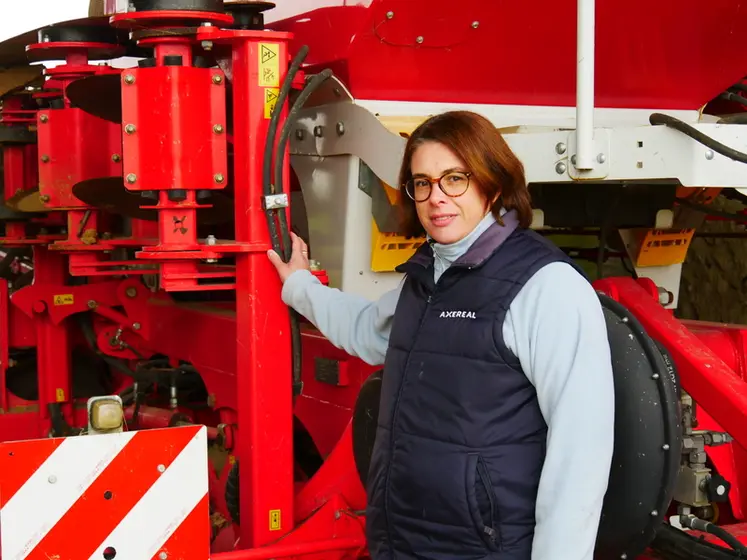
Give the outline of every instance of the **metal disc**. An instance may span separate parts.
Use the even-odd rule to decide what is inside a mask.
[[[73,81],[66,87],[66,95],[73,106],[81,109],[85,112],[111,122],[122,123],[121,90],[120,74],[111,74],[109,75],[91,76]]]
[[[28,60],[26,49],[27,45],[38,43],[38,34],[41,30],[67,26],[107,26],[109,17],[93,17],[91,18],[84,18],[59,22],[52,25],[46,25],[0,42],[0,66],[4,67],[28,65]]]
[[[41,201],[38,187],[33,187],[35,188],[20,191],[5,201],[5,206],[17,212],[34,213],[45,213],[51,211]]]
[[[153,209],[144,209],[140,207],[155,205],[155,200],[142,197],[140,193],[128,191],[124,186],[122,177],[105,177],[83,181],[75,184],[72,189],[74,195],[81,201],[88,205],[116,214],[131,218],[154,221],[158,219],[158,211]],[[229,222],[233,217],[233,201],[222,192],[212,192],[211,197],[204,203],[213,204],[211,208],[197,208],[197,219],[199,223],[211,225]]]

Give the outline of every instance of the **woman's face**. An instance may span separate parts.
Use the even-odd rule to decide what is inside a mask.
[[[433,180],[430,197],[423,202],[415,202],[418,217],[428,235],[439,244],[450,244],[459,241],[471,232],[484,217],[488,208],[487,202],[473,176],[469,177],[469,186],[462,196],[452,197],[445,194],[435,180],[452,171],[471,172],[456,154],[443,144],[436,142],[427,142],[418,147],[413,154],[411,162],[411,172],[414,179],[420,177]]]

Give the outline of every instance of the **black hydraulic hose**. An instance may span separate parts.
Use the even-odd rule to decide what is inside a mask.
[[[281,185],[283,172],[285,149],[296,117],[312,93],[327,79],[332,75],[332,70],[326,69],[311,78],[293,104],[284,123],[276,148],[274,160],[275,164],[275,185]],[[300,319],[297,312],[291,307],[290,311],[291,333],[292,359],[293,392],[294,397],[301,394],[303,388],[302,373],[302,357],[301,350],[302,342],[300,328]],[[283,252],[282,256],[287,263],[291,256],[291,245],[290,230],[288,226],[285,209],[281,207],[278,211],[278,217],[283,244]]]
[[[272,183],[272,155],[279,122],[280,114],[291,89],[293,81],[309,51],[308,46],[304,45],[298,52],[291,63],[287,74],[279,92],[277,101],[271,116],[264,150],[263,163],[263,190],[264,196],[275,194],[275,188]],[[272,210],[265,210],[272,247],[282,258],[283,253],[280,239],[274,219]]]
[[[134,371],[128,367],[125,363],[118,359],[110,356],[101,351],[98,347],[92,325],[89,322],[87,317],[81,316],[79,322],[80,327],[83,335],[91,349],[108,364],[122,373],[134,379],[138,380],[138,377]]]
[[[747,124],[747,112],[742,112],[744,113],[739,113],[722,117],[717,121],[717,124]]]
[[[285,153],[285,147],[291,132],[296,117],[312,93],[325,81],[333,74],[331,69],[326,69],[311,78],[297,98],[289,112],[284,124],[276,147],[275,160],[275,184],[281,184]],[[284,230],[284,240],[286,254],[284,255],[286,262],[290,257],[290,236],[288,231],[287,224],[283,225],[286,221],[284,212],[281,212],[279,218],[281,225],[281,230]],[[285,235],[287,235],[287,244],[285,240]]]
[[[736,150],[721,143],[708,136],[686,123],[674,117],[659,113],[653,113],[649,118],[649,122],[653,125],[665,125],[681,132],[712,150],[735,161],[743,163],[747,163],[747,154]]]
[[[742,105],[747,106],[747,98],[737,93],[731,91],[727,91],[719,95],[719,98],[723,100],[737,103]]]
[[[717,537],[727,544],[733,549],[738,552],[740,556],[747,555],[747,548],[735,537],[724,529],[710,522],[688,515],[682,515],[679,520],[683,526],[703,532],[711,534]]]

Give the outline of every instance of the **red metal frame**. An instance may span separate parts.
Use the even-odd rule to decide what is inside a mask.
[[[497,105],[534,105],[575,107],[576,45],[576,3],[547,0],[536,2],[503,2],[470,1],[456,4],[449,0],[372,0],[368,2],[326,0],[317,2],[281,3],[270,13],[272,29],[293,32],[292,50],[309,45],[309,73],[330,67],[357,99]],[[747,60],[742,38],[747,34],[747,19],[744,5],[732,0],[716,0],[704,8],[692,2],[634,0],[626,3],[596,2],[595,105],[600,108],[679,109],[696,110],[744,77]],[[634,32],[635,42],[619,40]]]
[[[208,424],[208,438],[229,450],[230,460],[218,471],[211,470],[211,498],[218,513],[229,516],[223,493],[232,463],[239,460],[241,526],[222,529],[235,538],[216,537],[213,551],[243,550],[216,554],[216,558],[266,558],[322,552],[325,558],[341,558],[365,549],[362,512],[366,498],[352,458],[350,419],[358,388],[372,369],[344,355],[307,326],[303,335],[305,391],[294,405],[291,389],[291,353],[289,311],[279,298],[281,284],[265,253],[271,246],[263,205],[262,162],[270,115],[267,92],[276,93],[287,72],[290,34],[221,29],[231,16],[190,12],[125,13],[111,18],[112,26],[138,30],[199,24],[197,33],[142,34],[140,45],[154,49],[155,66],[129,69],[120,74],[123,123],[111,123],[72,107],[64,91],[71,80],[120,71],[88,64],[88,55],[117,47],[96,43],[47,43],[28,46],[29,56],[37,61],[53,55],[65,58],[65,64],[49,70],[39,99],[61,99],[63,105],[22,115],[18,104],[6,103],[2,125],[36,122],[39,142],[22,148],[5,146],[6,196],[37,186],[48,213],[17,224],[7,224],[2,242],[9,246],[34,246],[34,283],[13,293],[0,288],[0,321],[9,326],[0,337],[0,381],[5,376],[10,348],[37,346],[39,399],[31,404],[6,391],[1,391],[0,439],[45,437],[52,427],[47,405],[60,405],[66,422],[73,427],[87,425],[84,402],[73,402],[71,383],[71,348],[82,340],[73,318],[83,313],[92,314],[96,348],[105,355],[134,363],[144,356],[167,355],[171,363],[187,362],[199,371],[207,389],[212,410],[197,411],[152,401],[127,409],[127,419],[140,430],[192,422]],[[80,181],[121,175],[125,188],[135,193],[156,191],[155,201],[141,205],[157,212],[157,223],[133,219],[130,237],[104,236],[112,216],[77,199],[71,188]],[[233,236],[208,243],[199,218],[212,201],[206,193],[230,189],[233,200]],[[326,461],[311,478],[297,476],[293,452],[294,411]],[[232,119],[227,123],[226,76],[220,70],[191,67],[193,53],[207,40],[231,63]],[[222,303],[179,305],[167,292],[228,291]],[[315,379],[314,355],[339,360],[341,375],[335,387]],[[161,290],[151,292],[138,278],[145,274],[158,274]],[[120,260],[111,254],[118,249],[135,249],[134,259]],[[283,191],[290,193],[289,157],[285,158]],[[210,264],[225,257],[234,257],[235,266]],[[132,381],[116,375],[117,386],[122,390]],[[173,66],[169,55],[181,55],[182,66]],[[129,280],[114,279],[124,265]],[[71,277],[87,277],[89,282],[71,282]],[[33,222],[45,228],[34,234]],[[325,271],[314,271],[326,283]]]
[[[41,43],[27,47],[32,60],[61,55],[66,64],[48,70],[44,90],[35,94],[38,99],[61,99],[62,107],[26,112],[19,96],[5,99],[0,126],[38,125],[38,145],[3,146],[6,198],[39,185],[48,214],[6,225],[1,242],[10,247],[34,247],[34,283],[11,294],[5,282],[0,283],[0,440],[45,437],[51,428],[49,405],[58,405],[70,426],[86,426],[85,403],[72,399],[70,351],[82,338],[72,318],[90,312],[99,352],[132,363],[158,354],[175,366],[184,361],[197,369],[209,395],[209,410],[193,410],[156,399],[127,409],[127,419],[144,430],[184,423],[206,423],[209,438],[231,454],[224,467],[210,470],[211,501],[219,514],[229,516],[223,493],[233,463],[239,461],[241,526],[224,528],[212,544],[216,560],[310,556],[331,560],[365,556],[364,519],[365,493],[353,461],[351,414],[361,384],[374,369],[336,349],[308,324],[302,331],[304,393],[293,403],[289,311],[280,298],[280,282],[265,253],[271,246],[263,204],[262,163],[272,98],[286,75],[289,56],[298,42],[309,38],[297,18],[272,26],[286,31],[262,32],[221,28],[232,20],[225,14],[193,12],[132,12],[111,17],[112,26],[138,31],[140,45],[154,50],[155,65],[121,72],[122,123],[110,123],[72,107],[64,90],[73,79],[119,71],[87,64],[93,53],[121,51],[115,46],[96,43]],[[534,39],[515,27],[494,33],[491,7],[477,6],[445,24],[439,20],[450,6],[441,0],[426,4],[375,0],[371,4],[317,9],[305,16],[341,18],[329,33],[311,37],[313,70],[330,60],[356,96],[383,99],[572,105],[572,74],[562,64],[572,64],[572,26],[554,25],[561,65],[531,64],[545,50],[530,46],[521,58],[501,57],[489,73],[476,63],[475,50],[496,42],[517,45]],[[700,425],[722,427],[740,442],[708,452],[717,470],[732,481],[731,510],[735,519],[744,519],[747,497],[739,490],[747,469],[743,445],[747,439],[747,329],[679,322],[658,304],[656,287],[647,280],[605,279],[595,285],[628,307],[672,353],[685,388],[705,410]],[[625,97],[627,106],[690,108],[722,90],[746,58],[726,38],[721,65],[705,64],[708,73],[670,93],[673,76],[685,76],[704,65],[686,59],[698,41],[666,44],[666,71],[609,64],[599,75],[600,107]],[[155,190],[155,198],[141,207],[155,211],[158,221],[133,220],[129,237],[103,236],[112,215],[78,201],[70,189],[81,180],[121,176],[124,187],[136,194]],[[4,387],[11,349],[37,347],[39,400],[27,403]],[[308,432],[324,462],[310,478],[297,475],[293,447],[294,415]],[[232,225],[210,243],[205,236],[222,225],[200,221],[219,195],[233,197]],[[216,60],[230,61],[231,106],[227,106],[227,75],[217,69],[192,67],[193,57],[208,43]],[[421,76],[441,75],[445,67],[464,68],[472,81],[471,93],[445,79],[439,88]],[[221,302],[178,304],[174,292],[222,292]],[[317,359],[336,360],[340,374],[334,384],[316,377]],[[616,59],[612,37],[600,33],[600,58]],[[549,6],[543,20],[572,18],[573,12]],[[601,6],[600,29],[621,14]],[[161,290],[149,290],[139,277],[157,275]],[[283,192],[290,194],[289,158],[285,157]],[[133,384],[131,379],[116,375],[117,390]],[[132,248],[135,254],[122,260],[112,252]],[[527,8],[516,5],[506,17],[520,17]],[[655,17],[670,3],[648,8]],[[410,45],[419,28],[426,40]],[[703,34],[721,28],[714,21]],[[234,266],[213,261],[234,258]],[[181,56],[181,66],[168,57]],[[164,27],[169,33],[148,33]]]

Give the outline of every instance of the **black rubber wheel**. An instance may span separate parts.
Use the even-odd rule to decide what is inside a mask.
[[[352,444],[355,466],[362,484],[365,488],[375,439],[378,420],[383,370],[378,370],[370,375],[361,386],[354,408],[352,420]]]
[[[612,359],[615,391],[615,434],[614,451],[608,489],[604,501],[594,557],[600,560],[625,557],[632,559],[643,553],[653,539],[657,529],[664,521],[672,497],[677,474],[682,443],[678,381],[676,370],[669,354],[645,332],[641,324],[625,307],[603,294],[599,295],[606,321]]]

